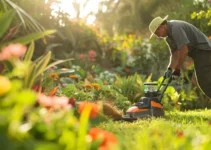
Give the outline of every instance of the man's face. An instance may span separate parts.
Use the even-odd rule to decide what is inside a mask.
[[[167,36],[167,29],[165,25],[160,25],[157,29],[154,34],[159,38],[163,38]]]

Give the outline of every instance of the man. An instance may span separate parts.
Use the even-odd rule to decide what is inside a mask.
[[[170,60],[167,71],[166,71],[164,76],[166,77],[170,77],[172,75],[176,76],[180,76],[180,72],[181,68],[187,57],[188,56],[192,58],[194,62],[196,76],[197,78],[197,82],[202,91],[210,98],[211,98],[211,42],[207,36],[206,36],[198,29],[193,25],[189,23],[183,21],[175,20],[167,21],[168,16],[164,17],[166,18],[157,17],[151,21],[150,25],[149,26],[149,30],[151,31],[151,35],[150,39],[153,35],[155,35],[160,38],[164,38],[169,47],[171,53]]]

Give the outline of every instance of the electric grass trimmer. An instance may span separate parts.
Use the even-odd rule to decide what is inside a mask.
[[[172,77],[168,78],[166,78],[164,77],[159,87],[157,83],[144,83],[144,91],[145,97],[141,97],[141,98],[140,102],[138,102],[133,106],[129,108],[126,112],[126,113],[122,118],[122,119],[127,121],[131,121],[143,118],[152,117],[152,116],[156,117],[160,117],[164,116],[164,111],[163,106],[161,102],[162,99],[165,91],[172,80]],[[168,82],[165,82],[166,81]]]

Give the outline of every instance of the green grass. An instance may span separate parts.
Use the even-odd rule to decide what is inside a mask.
[[[197,111],[175,112],[166,112],[165,118],[154,118],[139,120],[132,122],[126,122],[122,121],[105,123],[100,125],[100,127],[105,129],[114,133],[118,139],[119,143],[119,148],[122,150],[182,150],[209,150],[211,146],[211,123],[210,125],[211,117],[211,110],[195,110]]]

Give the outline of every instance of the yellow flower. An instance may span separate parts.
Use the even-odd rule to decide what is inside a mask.
[[[0,95],[2,95],[9,91],[11,87],[11,83],[8,78],[4,77],[5,76],[0,76]]]
[[[126,41],[125,40],[122,44],[122,47],[125,48],[129,48],[129,43]]]

